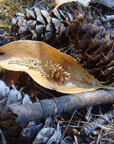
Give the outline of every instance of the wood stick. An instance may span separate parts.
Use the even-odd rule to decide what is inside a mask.
[[[78,110],[79,108],[91,106],[102,104],[105,104],[114,103],[114,90],[93,90],[95,91],[86,92],[70,95],[60,97],[56,98],[40,100],[41,101],[34,103],[30,104],[14,105],[8,105],[4,107],[1,113],[1,118],[4,122],[10,119],[13,119],[13,126],[17,125],[21,125],[25,123],[33,120],[37,120],[45,118],[51,116],[57,115],[70,110],[75,111],[73,110]],[[6,124],[7,126],[7,121]]]

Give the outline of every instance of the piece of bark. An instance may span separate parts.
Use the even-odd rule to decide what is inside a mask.
[[[14,125],[21,125],[30,121],[35,120],[43,119],[47,117],[59,114],[66,111],[73,110],[73,111],[83,107],[87,107],[101,104],[105,104],[114,103],[114,90],[95,90],[95,91],[79,93],[77,94],[69,95],[51,99],[39,100],[41,101],[31,104],[14,105],[16,106],[8,105],[4,107],[1,113],[1,117],[2,121],[8,120],[9,119],[13,119],[14,121]],[[7,126],[7,123],[6,124]]]
[[[103,117],[100,117],[91,122],[92,123],[94,124],[89,124],[89,123],[84,125],[82,129],[87,136],[89,134],[99,127],[98,125],[101,125],[102,128],[102,125],[107,124],[105,123],[111,119],[111,117],[114,117],[114,109],[111,111],[110,111],[102,116]]]

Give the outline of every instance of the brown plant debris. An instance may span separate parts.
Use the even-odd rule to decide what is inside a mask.
[[[37,83],[46,88],[58,91],[63,93],[67,93],[71,94],[72,93],[76,93],[94,90],[99,88],[114,89],[113,87],[107,86],[100,84],[100,82],[91,75],[73,58],[61,52],[47,44],[43,42],[26,40],[22,40],[18,41],[15,41],[1,47],[0,52],[0,65],[4,68],[8,70],[19,71],[28,73]]]
[[[26,9],[26,13],[25,14],[19,13],[12,19],[12,31],[17,35],[18,39],[25,39],[42,40],[56,47],[61,46],[67,46],[71,43],[74,45],[72,49],[72,54],[86,70],[96,78],[103,84],[112,84],[114,81],[114,74],[113,76],[114,68],[114,51],[113,46],[114,32],[112,31],[106,31],[99,19],[97,19],[93,20],[93,19],[89,12],[87,12],[87,9],[83,7],[78,3],[77,2],[73,2],[71,3],[64,4],[52,10],[48,11],[44,9],[41,9],[37,7],[34,7],[34,10],[29,9],[31,10]]]
[[[0,143],[38,143],[48,141],[48,143],[59,143],[60,139],[63,141],[60,143],[101,143],[105,144],[110,143],[114,143],[114,110],[110,109],[111,105],[105,105],[110,103],[114,103],[114,90],[97,90],[86,93],[84,88],[83,93],[64,96],[60,93],[42,88],[35,83],[27,74],[23,73],[22,78],[16,83],[16,89],[13,85],[11,90],[4,82],[0,80],[0,113],[1,125],[0,134],[1,136]],[[113,31],[106,31],[98,19],[94,20],[89,12],[84,11],[83,7],[76,3],[68,3],[52,10],[52,12],[38,7],[40,14],[36,16],[35,8],[30,10],[26,9],[26,14],[18,13],[14,19],[12,28],[18,39],[26,39],[43,40],[54,46],[59,47],[72,43],[74,47],[70,48],[72,56],[76,58],[84,68],[104,84],[113,83],[114,75],[113,76],[114,59],[113,54],[114,56],[113,43],[114,35]],[[66,92],[69,87],[64,89],[66,83],[77,78],[82,81],[79,77],[84,78],[84,87],[90,84],[93,87],[96,81],[95,79],[92,83],[88,83],[92,77],[86,73],[85,71],[79,75],[81,71],[79,71],[78,76],[76,73],[80,67],[78,63],[75,73],[73,69],[69,72],[69,64],[73,68],[72,63],[68,61],[61,63],[58,51],[56,51],[56,55],[48,57],[45,55],[40,62],[41,57],[38,58],[39,52],[33,53],[35,43],[30,42],[27,46],[22,48],[23,42],[16,42],[19,44],[12,43],[15,45],[8,48],[4,47],[0,54],[1,60],[5,58],[9,60],[10,57],[9,65],[7,60],[6,68],[15,64],[14,70],[18,68],[25,67],[25,69],[31,70],[33,73],[32,75],[36,76],[41,74],[47,77],[52,82],[54,78],[55,90],[57,86],[56,83],[60,82],[60,88]],[[0,29],[0,45],[3,45],[15,39],[4,31]],[[40,44],[40,50],[43,50],[42,55],[46,52],[46,44]],[[4,74],[6,79],[10,76],[12,80],[13,76]],[[103,112],[104,115],[98,115],[99,112]],[[52,95],[53,99],[48,99],[50,95]],[[87,77],[82,77],[85,72]],[[94,107],[94,105],[98,105],[101,104],[106,104],[102,105]],[[69,110],[75,111],[76,115],[70,111]],[[47,50],[47,55],[51,50],[51,46],[48,52]],[[30,95],[24,94],[24,92],[30,93]],[[87,109],[82,107],[89,107],[86,115]],[[66,57],[61,54],[62,59]],[[31,99],[37,103],[32,103]],[[12,58],[11,50],[14,57]],[[79,86],[78,82],[75,87]],[[25,51],[21,50],[25,47]],[[28,57],[27,53],[31,54]],[[41,81],[45,80],[42,77]],[[25,91],[21,93],[22,89]],[[22,88],[19,92],[18,89]],[[55,96],[61,96],[59,97],[54,97]],[[66,60],[70,58],[67,57]],[[75,78],[74,75],[77,75]],[[3,66],[5,66],[4,62]]]
[[[82,66],[90,73],[100,81],[104,84],[108,84],[113,83],[114,77],[113,79],[114,65],[113,61],[114,59],[113,38],[113,32],[107,32],[102,25],[98,19],[94,20],[92,20],[91,16],[87,15],[83,16],[83,17],[81,20],[77,17],[81,14],[77,12],[77,14],[76,19],[72,21],[69,27],[70,31],[70,36],[71,40],[75,47],[74,52],[74,54],[76,59],[80,59],[79,61]],[[78,28],[77,26],[78,24]]]

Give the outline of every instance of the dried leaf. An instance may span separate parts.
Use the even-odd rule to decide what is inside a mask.
[[[78,64],[76,60],[69,56],[60,52],[59,51],[43,42],[25,40],[23,41],[18,41],[10,43],[1,47],[0,50],[0,64],[3,68],[15,71],[22,71],[26,72],[38,83],[44,87],[64,93],[77,93],[86,91],[90,91],[99,88],[106,88],[110,89],[111,87],[106,86],[102,85],[92,76],[83,68]]]

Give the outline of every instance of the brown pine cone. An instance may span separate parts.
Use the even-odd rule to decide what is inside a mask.
[[[17,39],[23,39],[38,40],[43,41],[56,47],[61,46],[65,46],[69,44],[68,32],[68,28],[69,22],[67,21],[71,21],[73,19],[72,14],[66,12],[64,13],[60,10],[59,9],[50,11],[48,11],[44,9],[39,9],[38,7],[34,7],[34,10],[30,10],[26,9],[26,13],[25,15],[21,13],[17,13],[16,17],[12,19],[12,31],[17,35]]]
[[[74,48],[74,53],[75,57],[84,68],[91,74],[96,78],[103,84],[112,84],[114,81],[114,73],[113,75],[114,69],[114,46],[113,42],[114,38],[114,32],[108,31],[106,31],[99,20],[100,19],[93,20],[91,16],[89,14],[87,15],[81,14],[77,12],[76,16],[75,14],[75,19],[71,22],[69,26],[70,36],[71,41],[74,45],[75,49]]]

